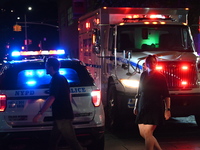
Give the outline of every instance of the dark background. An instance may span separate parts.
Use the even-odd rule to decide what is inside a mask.
[[[57,16],[57,4],[56,0],[5,0],[3,1],[1,0],[0,5],[1,10],[0,11],[0,51],[2,52],[8,50],[21,50],[22,45],[24,45],[25,35],[25,23],[24,25],[25,19],[26,14],[27,30],[27,38],[31,40],[32,44],[28,45],[28,50],[39,50],[40,48],[45,49],[59,49],[59,30],[54,26],[58,26]],[[22,26],[22,31],[18,32],[13,31],[13,26],[17,22],[22,22],[22,23],[18,24]],[[32,7],[31,11],[28,10],[28,7]],[[39,42],[43,46],[39,47]],[[16,17],[20,17],[19,21]],[[29,25],[28,22],[33,22]]]
[[[32,42],[32,44],[28,45],[28,50],[51,49],[57,49],[62,48],[61,46],[65,45],[64,49],[68,49],[66,48],[69,47],[69,51],[73,51],[71,55],[77,57],[78,46],[77,42],[78,38],[77,23],[79,17],[84,14],[91,11],[103,6],[112,7],[154,7],[165,8],[163,7],[172,8],[183,8],[187,7],[190,9],[188,18],[190,27],[191,25],[192,33],[196,43],[197,51],[200,51],[200,46],[199,41],[200,37],[198,28],[200,12],[199,5],[200,7],[200,0],[0,0],[0,53],[15,50],[21,50],[22,45],[24,45],[25,35],[25,31],[24,24],[20,24],[22,27],[22,31],[18,32],[13,31],[13,26],[18,22],[25,22],[25,13],[26,15],[26,21],[36,23],[38,24],[27,24],[27,36]],[[84,5],[81,13],[77,15],[77,12],[73,12],[71,20],[69,18],[69,13],[68,11],[71,6],[73,11],[76,10],[74,6],[80,2]],[[59,29],[54,26],[59,26],[59,18],[63,20],[63,15],[66,22],[68,21],[73,22],[71,25],[66,24],[64,27],[66,32],[61,28]],[[32,10],[28,11],[28,6],[32,6]],[[21,18],[20,20],[17,20],[17,16]],[[43,24],[53,25],[49,26]],[[40,42],[42,46],[39,47]],[[70,43],[72,45],[70,48]]]

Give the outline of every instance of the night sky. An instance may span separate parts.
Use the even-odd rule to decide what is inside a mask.
[[[25,26],[24,22],[26,17],[26,22],[32,22],[32,24],[27,24],[27,36],[32,42],[33,43],[28,46],[28,50],[39,50],[39,43],[42,43],[42,49],[55,49],[59,47],[58,28],[57,28],[53,26],[58,26],[57,7],[57,5],[56,0],[1,0],[0,3],[0,9],[1,7],[0,16],[0,52],[2,52],[15,49],[16,50],[21,50],[21,48],[24,44],[25,36]],[[13,27],[16,23],[17,22],[23,22],[20,24],[22,27],[22,31],[18,32],[13,31]],[[32,11],[28,11],[28,7],[32,7]],[[17,17],[21,17],[18,21]],[[42,25],[42,23],[46,24],[48,25]],[[8,47],[9,45],[9,49],[7,49]],[[51,26],[46,26],[49,25]]]
[[[18,22],[25,22],[25,13],[27,22],[33,22],[39,24],[28,24],[27,33],[28,39],[32,40],[32,44],[28,46],[30,50],[35,50],[39,49],[38,44],[42,42],[42,49],[55,49],[59,48],[59,33],[57,28],[48,26],[41,25],[41,23],[44,23],[56,26],[58,26],[58,15],[57,0],[0,0],[0,53],[6,50],[6,48],[9,44],[10,50],[15,49],[21,49],[22,44],[24,46],[25,32],[24,24],[19,24],[22,25],[22,32],[13,32],[13,26]],[[147,6],[152,7],[156,4],[161,6],[158,7],[189,7],[190,9],[189,20],[189,24],[197,24],[200,15],[200,11],[199,7],[200,3],[200,0],[158,0],[143,0],[139,1],[133,0],[95,0],[99,7],[108,5],[105,4],[111,4],[107,6],[124,6],[121,4],[126,4],[125,2],[131,6],[140,7],[146,7]],[[193,26],[191,30],[197,32],[197,26]],[[30,5],[32,7],[32,11],[28,11],[27,9]],[[17,20],[17,16],[21,18],[20,20]],[[12,9],[14,12],[10,13]],[[139,4],[142,3],[143,5]]]

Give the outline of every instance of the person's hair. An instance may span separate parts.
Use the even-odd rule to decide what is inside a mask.
[[[157,56],[155,55],[149,55],[145,58],[147,59],[145,60],[147,64],[150,60],[152,59],[150,58],[154,58],[156,61],[157,63]]]
[[[50,67],[54,67],[52,68],[56,71],[58,71],[60,67],[60,63],[57,58],[48,58],[46,62],[47,66]]]

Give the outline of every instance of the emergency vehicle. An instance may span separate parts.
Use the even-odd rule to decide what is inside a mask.
[[[0,129],[1,139],[6,137],[9,138],[14,134],[25,132],[33,133],[37,131],[50,131],[52,128],[52,112],[50,108],[44,113],[38,123],[33,123],[32,119],[38,112],[40,110],[49,94],[49,87],[51,76],[46,74],[45,65],[45,60],[49,57],[57,57],[61,64],[61,67],[59,71],[61,75],[65,76],[69,83],[72,97],[71,103],[73,108],[75,119],[74,117],[73,123],[77,136],[81,143],[89,149],[93,149],[104,150],[104,111],[100,96],[100,92],[95,85],[94,81],[90,74],[87,70],[85,64],[76,59],[69,59],[63,58],[64,54],[64,50],[42,50],[40,51],[15,51],[5,60],[3,62],[0,66],[1,70],[0,71]]]
[[[80,17],[78,31],[79,29],[79,59],[85,63],[93,76],[98,87],[101,91],[103,103],[106,111],[106,125],[109,127],[117,127],[120,123],[124,123],[123,119],[126,118],[127,113],[132,113],[132,109],[134,105],[135,97],[138,88],[140,75],[145,68],[144,63],[144,59],[149,55],[158,55],[158,64],[157,69],[159,70],[166,76],[167,82],[171,97],[171,109],[172,117],[195,115],[197,124],[200,125],[200,91],[199,56],[195,50],[194,44],[190,29],[188,25],[188,8],[145,8],[115,7],[103,7]]]

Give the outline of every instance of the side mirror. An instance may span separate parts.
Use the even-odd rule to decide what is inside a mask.
[[[125,51],[124,49],[123,53],[123,57],[127,59],[130,59],[132,57],[132,53],[129,51]]]
[[[113,54],[114,52],[114,34],[115,30],[112,26],[109,31],[109,44],[108,42],[109,46],[108,48],[110,52],[111,50]]]
[[[98,55],[100,52],[100,46],[93,46],[93,52],[97,53]]]

